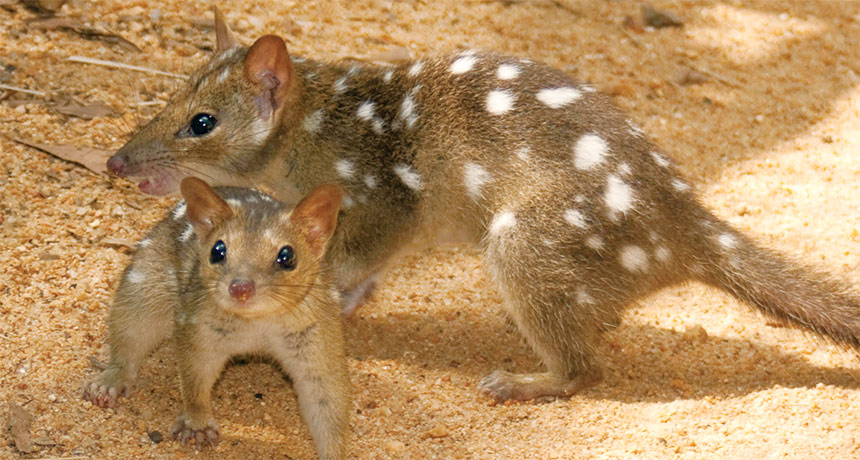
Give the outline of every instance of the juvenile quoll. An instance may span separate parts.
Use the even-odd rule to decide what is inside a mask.
[[[527,60],[471,50],[394,67],[290,57],[281,37],[264,35],[247,48],[239,45],[217,12],[218,52],[177,91],[163,111],[138,131],[107,163],[117,176],[140,178],[140,190],[152,194],[170,193],[180,177],[192,171],[224,184],[263,183],[289,198],[323,183],[338,182],[347,192],[329,256],[339,287],[346,293],[345,308],[354,308],[396,254],[406,249],[453,241],[476,245],[512,319],[547,367],[546,373],[520,375],[497,370],[480,383],[482,390],[497,400],[533,398],[542,395],[569,395],[600,377],[596,354],[602,331],[618,323],[621,311],[635,299],[672,284],[694,279],[723,289],[772,316],[855,346],[860,342],[860,302],[847,285],[797,265],[757,245],[706,210],[667,157],[606,96],[552,68]]]
[[[172,334],[177,356],[184,409],[171,432],[183,444],[193,440],[200,446],[215,444],[220,436],[210,405],[212,387],[228,359],[235,354],[268,354],[292,377],[303,415],[322,459],[345,459],[348,432],[349,386],[340,320],[340,296],[333,287],[322,260],[325,248],[334,230],[343,192],[337,185],[325,185],[314,190],[292,210],[267,195],[251,189],[219,188],[218,193],[198,178],[183,179],[180,188],[185,199],[139,243],[139,250],[124,272],[108,317],[110,358],[106,369],[94,380],[84,385],[84,398],[101,407],[114,407],[119,396],[128,394],[144,358],[157,345]]]

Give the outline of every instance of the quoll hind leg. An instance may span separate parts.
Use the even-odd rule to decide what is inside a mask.
[[[504,241],[491,241],[485,253],[485,262],[500,291],[504,306],[526,340],[547,367],[546,373],[516,374],[501,370],[496,371],[480,381],[479,390],[499,402],[511,399],[528,400],[543,396],[568,397],[598,382],[601,378],[601,372],[594,351],[602,332],[618,323],[619,309],[611,302],[599,302],[586,289],[586,280],[573,263],[562,268],[553,262],[552,267],[540,265],[533,248],[527,249],[528,254],[519,254],[517,247],[504,246]]]
[[[175,302],[167,296],[149,293],[142,293],[125,281],[120,286],[110,310],[108,318],[108,333],[109,361],[105,369],[94,379],[85,383],[83,387],[83,399],[103,408],[115,407],[120,396],[128,396],[133,382],[143,361],[151,350],[168,337],[172,330],[172,309]]]

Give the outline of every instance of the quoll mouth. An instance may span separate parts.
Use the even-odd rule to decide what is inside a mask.
[[[175,191],[177,185],[177,181],[172,174],[162,172],[155,175],[147,177],[138,183],[139,189],[144,193],[157,196],[165,195]]]

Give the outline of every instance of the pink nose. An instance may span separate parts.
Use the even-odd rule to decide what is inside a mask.
[[[114,154],[107,162],[107,168],[109,172],[118,177],[125,177],[127,174],[127,163],[125,159],[122,155]]]
[[[231,282],[228,288],[229,293],[232,298],[240,302],[246,302],[254,296],[255,290],[255,286],[253,281],[237,279]]]

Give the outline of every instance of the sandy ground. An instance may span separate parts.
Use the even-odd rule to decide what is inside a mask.
[[[354,393],[352,455],[358,458],[666,458],[699,459],[751,458],[860,459],[860,361],[855,353],[767,321],[727,295],[698,285],[678,286],[639,302],[605,341],[605,380],[574,398],[495,406],[475,392],[478,379],[498,368],[519,371],[540,370],[540,364],[499,312],[499,300],[473,251],[458,249],[417,254],[404,260],[346,328]],[[625,16],[640,17],[638,2],[444,0],[432,1],[223,1],[222,8],[245,44],[264,33],[286,33],[293,52],[323,57],[363,56],[404,45],[417,57],[464,47],[487,48],[548,62],[615,95],[618,103],[674,158],[716,213],[762,242],[859,283],[860,270],[860,4],[844,2],[659,2],[685,19],[683,28],[638,31],[621,27]],[[99,458],[304,459],[316,456],[289,382],[265,362],[230,366],[216,386],[214,405],[224,440],[214,451],[196,452],[169,441],[153,443],[149,432],[167,433],[179,409],[177,378],[170,346],[161,347],[144,366],[136,393],[116,410],[101,410],[80,399],[80,384],[95,373],[87,357],[104,357],[105,317],[115,283],[131,254],[110,239],[137,240],[174,200],[145,197],[131,183],[105,178],[0,137],[0,401],[20,404],[34,416],[32,432],[38,451],[23,456],[3,441],[0,458]],[[79,55],[186,73],[210,56],[214,33],[206,28],[208,2],[74,1],[59,12],[121,34],[142,48],[141,54],[63,31],[41,31],[26,24],[35,15],[18,4],[0,10],[0,61],[6,68],[6,84],[110,104],[119,115],[85,120],[58,114],[42,97],[0,91],[0,133],[42,142],[118,148],[138,120],[151,118],[178,83],[176,79],[66,62],[68,56]],[[676,84],[686,64],[713,76],[694,86]]]

